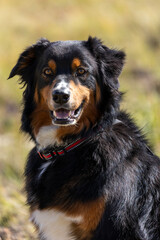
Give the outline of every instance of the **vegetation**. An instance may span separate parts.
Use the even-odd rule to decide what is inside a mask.
[[[89,35],[98,37],[103,39],[104,43],[110,47],[124,49],[127,55],[126,65],[120,78],[121,90],[126,92],[122,106],[122,108],[128,109],[132,114],[140,127],[142,127],[153,145],[154,145],[156,154],[160,154],[160,128],[159,124],[160,114],[160,69],[159,65],[160,61],[160,1],[142,0],[127,0],[129,1],[115,0],[108,1],[102,0],[61,0],[57,1],[49,0],[36,0],[32,1],[10,0],[2,0],[0,8],[0,70],[0,82],[1,86],[0,103],[0,192],[0,227],[7,227],[17,236],[16,239],[34,239],[33,227],[28,223],[28,212],[25,203],[25,195],[23,191],[23,171],[27,154],[32,144],[19,132],[20,120],[20,106],[22,90],[20,90],[15,78],[7,81],[8,74],[16,62],[19,55],[25,47],[33,43],[42,36],[47,38],[52,41],[58,40],[77,39],[86,39]],[[20,229],[21,234],[17,235],[19,231]]]

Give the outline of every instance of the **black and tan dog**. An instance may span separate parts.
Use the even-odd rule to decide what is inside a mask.
[[[146,141],[139,130],[127,114],[119,110],[121,94],[118,90],[118,78],[123,67],[125,55],[122,51],[112,50],[103,45],[99,39],[89,37],[88,41],[66,41],[50,42],[46,39],[42,39],[24,51],[12,71],[9,78],[17,75],[21,75],[21,82],[25,87],[23,98],[24,106],[22,116],[22,130],[30,135],[36,145],[29,154],[25,172],[27,199],[31,212],[31,218],[38,230],[40,239],[51,240],[160,240],[160,160],[149,149]]]

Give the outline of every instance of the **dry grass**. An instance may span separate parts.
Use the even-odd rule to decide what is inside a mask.
[[[17,78],[7,81],[6,80],[20,53],[27,46],[33,43],[40,37],[46,37],[52,41],[56,40],[77,39],[87,39],[88,35],[97,36],[103,39],[105,43],[110,47],[115,47],[126,50],[127,58],[125,69],[120,79],[121,85],[121,90],[126,92],[125,101],[122,107],[130,110],[140,126],[144,127],[144,131],[148,133],[149,138],[155,147],[156,154],[160,154],[160,129],[159,125],[160,113],[159,102],[160,104],[160,70],[159,66],[160,58],[160,16],[159,12],[160,6],[160,1],[142,0],[127,0],[129,1],[115,0],[108,1],[102,0],[61,0],[57,1],[49,0],[36,0],[32,1],[10,0],[2,0],[0,4],[0,78],[1,89],[0,100],[0,164],[0,225],[17,229],[21,228],[26,235],[23,239],[31,239],[30,234],[33,230],[29,224],[26,224],[28,217],[25,204],[25,197],[22,190],[23,186],[23,170],[27,153],[31,146],[19,132],[20,118],[20,102],[22,91],[20,90],[16,81]]]

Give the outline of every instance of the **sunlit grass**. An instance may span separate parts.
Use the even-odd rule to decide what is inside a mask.
[[[58,0],[60,1],[46,0],[25,1],[17,0],[2,0],[0,4],[0,27],[1,31],[0,38],[0,82],[1,86],[0,103],[0,189],[0,226],[12,227],[21,225],[23,231],[33,232],[29,224],[25,226],[24,222],[27,222],[28,215],[26,210],[24,193],[22,192],[23,184],[23,171],[26,157],[31,145],[22,134],[19,133],[20,119],[20,105],[22,92],[19,88],[16,77],[7,81],[10,71],[16,62],[19,55],[25,47],[37,41],[41,37],[45,37],[52,41],[56,40],[79,39],[87,39],[89,35],[100,37],[110,47],[126,50],[127,56],[124,72],[120,78],[121,90],[126,92],[122,106],[130,112],[140,127],[143,127],[146,134],[155,148],[156,153],[160,155],[160,129],[159,125],[160,113],[160,86],[160,69],[160,16],[159,12],[160,6],[160,1],[142,0],[130,0],[126,1],[118,0],[107,1],[101,0]],[[138,71],[143,72],[142,76],[138,76],[132,72]]]

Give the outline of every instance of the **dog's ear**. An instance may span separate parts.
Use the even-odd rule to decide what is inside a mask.
[[[125,58],[125,54],[123,51],[113,50],[115,49],[110,49],[104,45],[102,43],[100,39],[89,37],[87,43],[86,41],[87,46],[93,55],[95,57],[98,64],[99,69],[101,78],[102,78],[103,83],[108,85],[113,88],[118,89],[119,85],[118,80],[118,78],[122,70],[124,64]]]
[[[32,72],[32,69],[35,69],[35,65],[37,56],[42,53],[44,49],[45,49],[49,46],[50,42],[46,39],[45,38],[41,38],[41,39],[31,46],[26,49],[20,56],[17,62],[17,63],[12,70],[10,74],[8,80],[16,75],[22,76],[21,77],[21,79],[24,84],[26,84],[26,82],[30,79],[27,79],[27,74]]]

